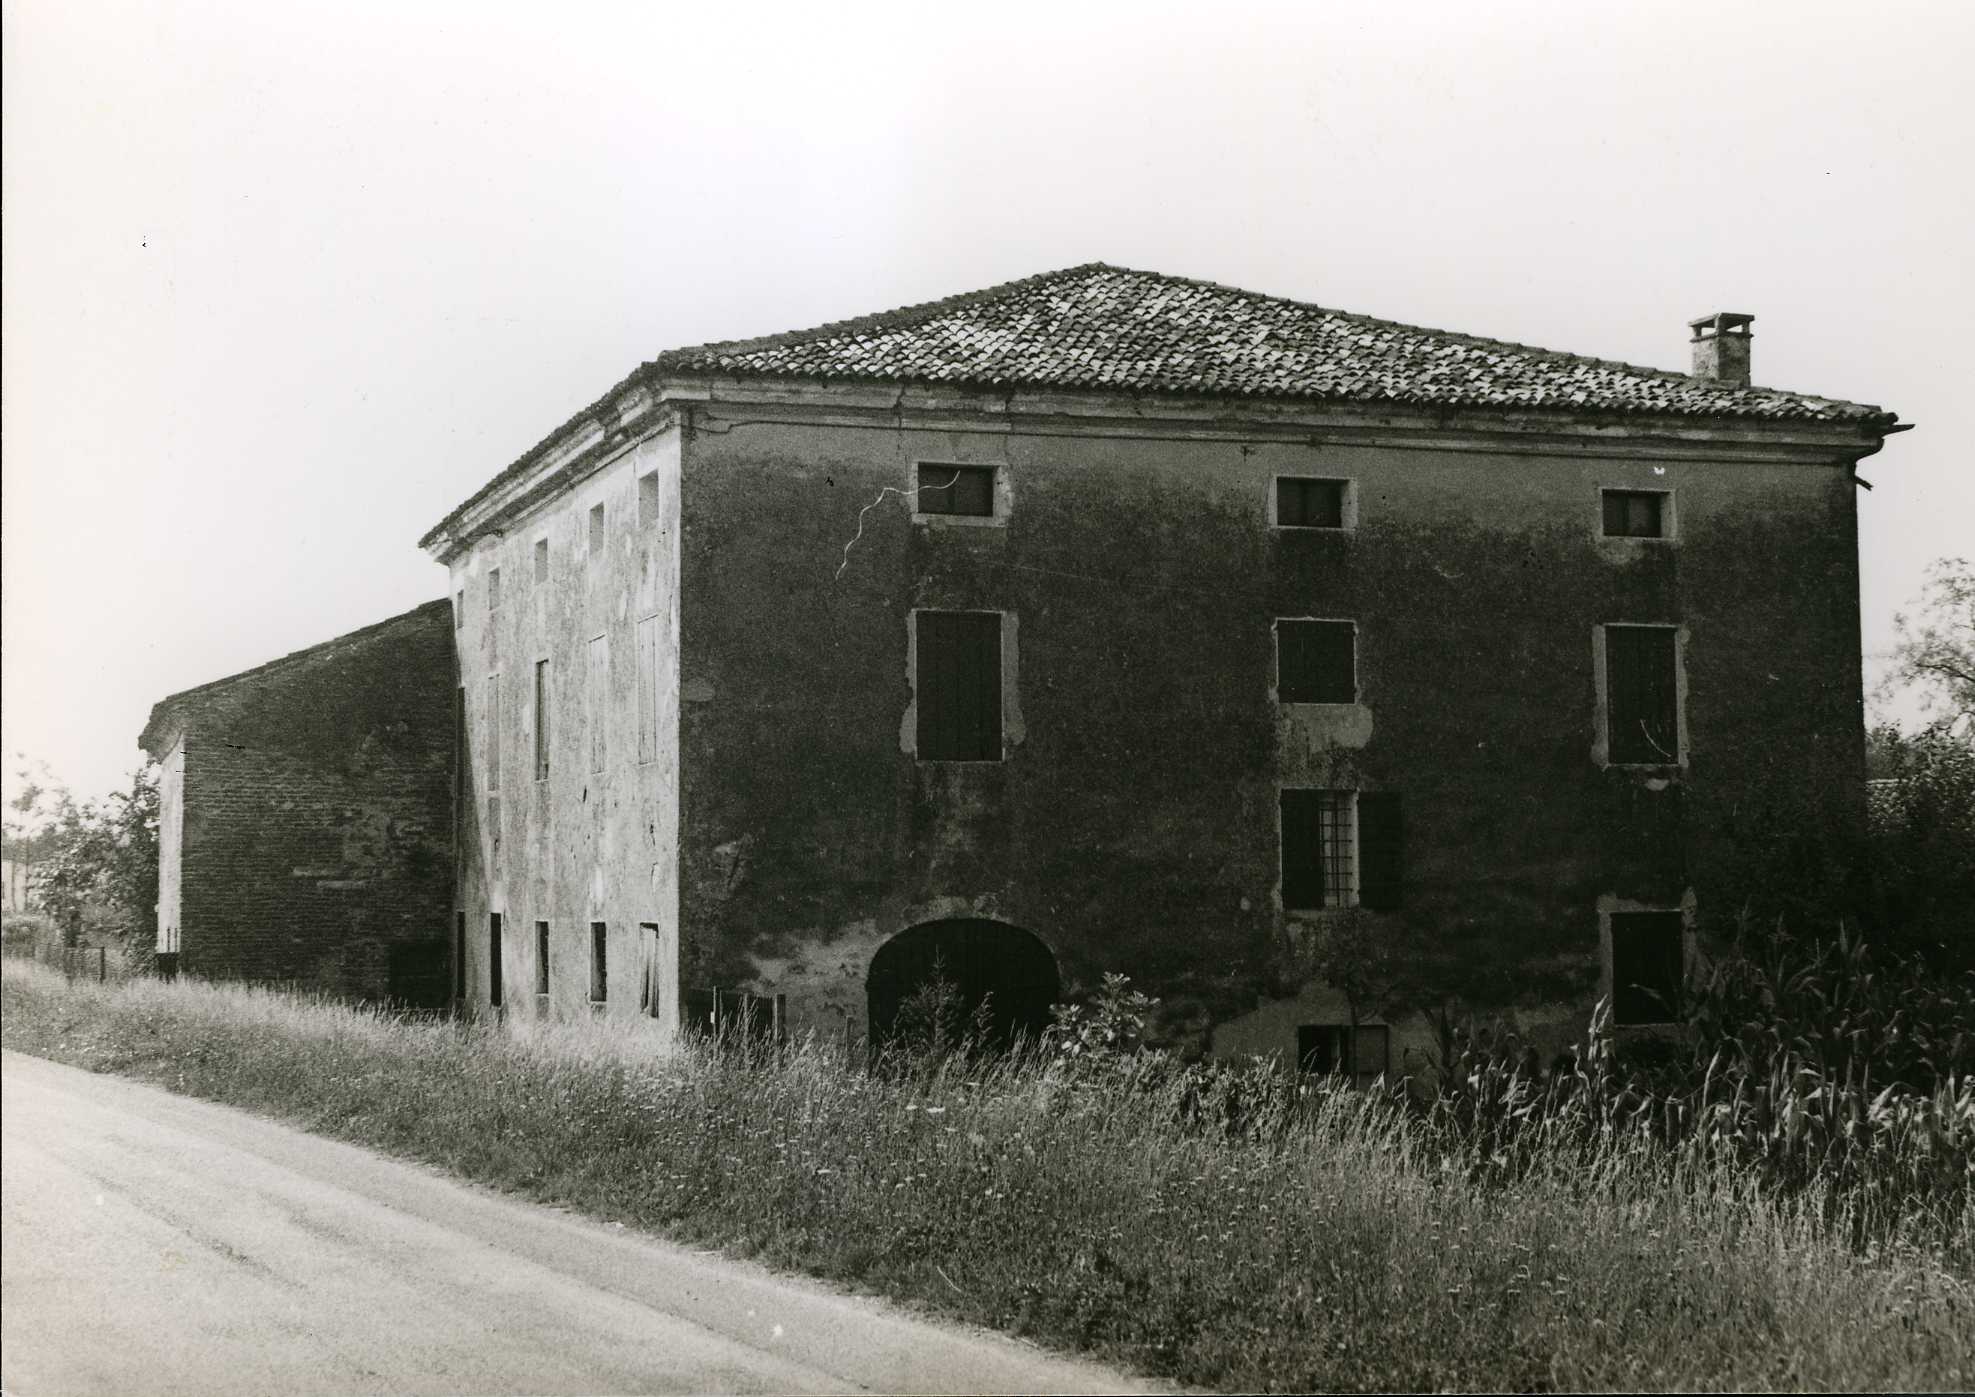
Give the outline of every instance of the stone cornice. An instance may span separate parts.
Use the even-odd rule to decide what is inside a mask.
[[[918,385],[653,375],[642,369],[550,435],[426,534],[419,545],[446,563],[474,541],[568,488],[638,441],[692,417],[711,430],[752,423],[1054,436],[1262,442],[1273,441],[1488,453],[1606,456],[1658,460],[1758,461],[1849,466],[1882,448],[1888,427],[1857,422],[1642,415],[1557,409],[1380,407],[1357,403],[1012,390],[996,393]]]

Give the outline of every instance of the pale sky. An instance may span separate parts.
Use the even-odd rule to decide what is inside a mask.
[[[1861,465],[1862,610],[1868,654],[1883,650],[1930,557],[1975,551],[1975,394],[1969,390],[1975,230],[1975,8],[1956,3],[1294,4],[711,5],[4,0],[4,741],[88,794],[123,783],[151,702],[443,595],[444,572],[415,547],[422,531],[566,417],[662,348],[808,326],[1092,260],[1194,276],[1367,314],[1668,368],[1687,367],[1686,320],[1721,309],[1754,312],[1757,383],[1881,404],[1919,426]]]

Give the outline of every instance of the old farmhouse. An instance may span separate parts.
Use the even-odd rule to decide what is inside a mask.
[[[935,962],[1009,1026],[1040,1024],[1050,1002],[1119,969],[1164,1000],[1164,1032],[1206,1051],[1290,1053],[1317,1066],[1396,1070],[1427,1032],[1411,1011],[1447,995],[1511,1005],[1536,1032],[1575,1033],[1600,994],[1628,1025],[1667,1019],[1700,910],[1731,897],[1749,829],[1785,809],[1842,824],[1861,815],[1863,748],[1854,465],[1901,427],[1881,408],[1751,386],[1749,315],[1691,322],[1692,373],[1664,372],[1382,321],[1200,282],[1095,264],[815,330],[672,351],[639,368],[471,496],[421,540],[450,573],[464,730],[453,951],[460,999],[517,1014],[643,1016],[668,1029],[715,1004],[759,1003],[789,1029],[877,1035]]]
[[[263,665],[165,698],[155,705],[139,742],[160,767],[158,952],[161,969],[209,978],[289,984],[351,998],[443,1007],[450,996],[447,914],[452,895],[454,676],[450,606],[442,600]]]

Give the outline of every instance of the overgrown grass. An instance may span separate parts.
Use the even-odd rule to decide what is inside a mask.
[[[1875,1226],[1865,1239],[1817,1185],[1771,1195],[1753,1170],[1656,1156],[1626,1145],[1535,1160],[1509,1178],[1484,1178],[1392,1103],[1349,1092],[1290,1097],[1234,1075],[1195,1081],[1125,1061],[1097,1074],[1044,1063],[867,1074],[812,1046],[778,1057],[663,1046],[615,1027],[417,1023],[247,990],[191,984],[69,985],[43,969],[8,965],[3,984],[5,1045],[245,1107],[608,1219],[720,1247],[1197,1385],[1238,1389],[1967,1388],[1975,1384],[1975,1222],[1969,1211]]]

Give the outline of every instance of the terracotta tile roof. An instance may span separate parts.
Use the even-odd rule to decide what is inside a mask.
[[[1583,411],[1719,418],[1783,419],[1890,424],[1895,416],[1877,407],[1755,387],[1737,387],[1691,376],[1396,323],[1188,279],[1092,263],[922,305],[774,336],[671,350],[646,367],[655,373],[943,384],[980,388],[1082,389],[1177,395]]]

